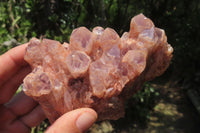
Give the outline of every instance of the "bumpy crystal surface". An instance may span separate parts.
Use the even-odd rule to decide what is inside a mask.
[[[125,33],[120,37],[113,29],[109,28],[96,27],[91,31],[84,27],[80,27],[74,30],[71,35],[69,44],[65,43],[62,45],[57,41],[46,39],[39,40],[35,38],[31,39],[27,48],[24,59],[30,64],[33,70],[24,80],[24,87],[23,89],[26,94],[32,97],[40,103],[46,115],[51,122],[55,121],[58,117],[67,112],[74,109],[84,107],[90,107],[97,111],[99,120],[111,119],[114,120],[124,116],[124,101],[131,96],[138,90],[139,90],[144,82],[150,80],[162,74],[167,68],[172,57],[173,48],[167,43],[167,39],[164,30],[155,27],[152,21],[144,16],[142,13],[132,18],[130,26],[130,31]]]

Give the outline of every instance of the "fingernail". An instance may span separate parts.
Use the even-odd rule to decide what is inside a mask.
[[[88,128],[92,126],[92,125],[96,120],[97,119],[95,115],[91,113],[87,112],[86,112],[82,114],[78,117],[78,118],[76,122],[76,125],[78,129],[82,132],[86,131]]]

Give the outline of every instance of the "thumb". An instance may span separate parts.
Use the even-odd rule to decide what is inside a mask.
[[[47,129],[46,133],[81,133],[85,131],[96,121],[97,117],[97,113],[93,110],[89,108],[79,108],[81,109],[77,109],[64,114],[58,119]]]

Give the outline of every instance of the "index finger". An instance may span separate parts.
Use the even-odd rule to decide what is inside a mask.
[[[28,44],[28,43],[21,45],[14,48],[10,50],[4,54],[0,56],[0,85],[1,85],[10,78],[22,67],[26,65],[27,65],[27,64],[24,59],[25,50]]]

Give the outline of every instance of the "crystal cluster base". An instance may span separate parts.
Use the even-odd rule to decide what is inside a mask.
[[[55,121],[58,117],[67,112],[82,107],[89,107],[94,109],[98,114],[98,120],[110,119],[115,120],[124,116],[124,101],[140,89],[143,83],[152,79],[162,74],[168,68],[172,56],[173,48],[167,43],[167,39],[164,30],[155,27],[152,21],[144,16],[142,13],[132,18],[130,26],[130,31],[125,33],[120,37],[113,29],[109,28],[96,27],[91,31],[84,27],[80,27],[74,30],[71,35],[69,44],[67,43],[61,44],[57,41],[46,39],[41,40],[34,38],[30,40],[24,59],[31,65],[32,71],[24,80],[24,91],[27,95],[32,97],[40,103],[46,115],[51,122]]]

